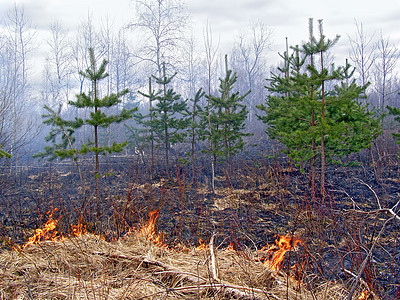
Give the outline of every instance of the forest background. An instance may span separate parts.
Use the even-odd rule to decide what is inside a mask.
[[[116,109],[137,107],[143,115],[149,111],[149,101],[141,93],[147,93],[148,79],[152,74],[159,77],[162,63],[166,63],[169,74],[177,73],[172,83],[173,88],[184,100],[193,98],[200,87],[209,94],[218,94],[219,78],[225,76],[225,55],[228,55],[229,68],[238,74],[234,89],[242,94],[252,90],[242,101],[247,110],[245,132],[253,134],[246,139],[246,145],[259,144],[259,149],[267,148],[260,145],[269,141],[264,132],[266,126],[255,116],[260,113],[256,106],[264,103],[268,93],[268,80],[282,62],[274,62],[270,54],[284,53],[285,49],[272,50],[277,41],[271,28],[261,21],[250,22],[248,27],[241,30],[232,39],[232,47],[228,50],[221,42],[220,34],[213,31],[213,22],[208,20],[197,37],[191,23],[191,17],[185,3],[177,1],[137,1],[128,5],[132,11],[132,19],[122,27],[116,28],[106,16],[101,23],[95,23],[93,14],[89,12],[76,31],[69,31],[59,19],[48,25],[48,35],[44,36],[40,29],[36,29],[24,7],[17,5],[3,15],[1,58],[1,112],[0,143],[5,151],[13,155],[10,160],[2,160],[2,164],[16,167],[20,164],[33,163],[32,155],[42,150],[46,144],[44,138],[50,129],[43,125],[41,116],[44,112],[44,104],[55,109],[62,103],[62,116],[75,118],[77,111],[68,107],[67,102],[74,99],[76,94],[89,89],[91,83],[79,73],[89,66],[89,47],[95,50],[97,60],[105,59],[109,62],[106,70],[109,75],[99,88],[102,95],[130,89]],[[386,105],[397,107],[399,84],[397,60],[399,56],[398,48],[383,31],[366,32],[362,23],[354,21],[354,32],[341,33],[341,43],[346,42],[348,46],[348,61],[355,69],[354,76],[359,84],[371,83],[366,92],[367,98],[362,101],[382,113],[386,112]],[[116,138],[118,142],[129,137],[131,150],[140,145],[140,139],[135,140],[125,125],[120,124],[102,131],[101,137],[107,145]],[[335,61],[336,54],[334,48],[326,54],[326,64],[345,65],[345,62]],[[85,130],[76,133],[77,143],[84,143],[90,133]],[[397,124],[388,116],[384,121],[385,129],[393,129]],[[304,20],[304,40],[308,40],[307,20]],[[184,156],[189,150],[183,148],[177,150]],[[204,108],[206,101],[204,97],[198,104]],[[134,121],[130,121],[129,126],[139,127]],[[286,37],[278,37],[280,44]]]

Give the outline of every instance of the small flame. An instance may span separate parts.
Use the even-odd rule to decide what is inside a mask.
[[[225,250],[226,251],[235,251],[235,247],[233,243],[231,242]]]
[[[71,235],[76,237],[80,237],[86,234],[87,232],[86,225],[84,225],[81,221],[76,225],[71,225],[70,233]]]
[[[15,246],[14,249],[20,251],[25,248],[32,244],[38,244],[39,242],[48,240],[60,242],[64,241],[66,237],[62,234],[55,230],[58,223],[61,218],[61,216],[57,219],[53,219],[53,214],[57,211],[57,207],[47,212],[48,217],[48,221],[45,222],[42,227],[35,230],[35,234],[31,237],[28,240],[24,245],[20,246]],[[77,225],[71,225],[70,233],[69,236],[81,237],[87,233],[86,225],[79,221]],[[105,238],[99,237],[103,239]]]
[[[197,251],[202,251],[207,249],[208,248],[208,244],[207,246],[201,238],[199,240],[199,246],[194,249]]]
[[[187,253],[191,250],[183,244],[179,243],[178,244],[174,246],[173,250],[179,253]]]
[[[367,300],[369,295],[370,295],[370,292],[368,290],[364,290],[357,299],[360,300]]]
[[[267,258],[264,262],[264,265],[269,266],[273,271],[278,271],[281,269],[281,265],[283,261],[285,253],[291,250],[303,241],[301,239],[288,235],[282,236],[278,236],[275,242],[276,245],[274,245],[265,250],[265,248],[262,249],[267,256]]]
[[[149,212],[149,219],[147,223],[147,224],[142,227],[141,232],[144,236],[145,235],[153,237],[155,234],[155,224],[159,215],[158,211],[156,210]]]
[[[164,248],[168,248],[168,247],[164,242],[164,235],[161,233],[157,233],[155,229],[155,225],[157,220],[159,216],[158,210],[154,210],[149,213],[149,219],[146,225],[142,226],[140,233],[158,246]]]
[[[29,239],[22,247],[22,249],[23,249],[32,244],[36,244],[40,242],[41,241],[47,240],[58,241],[63,239],[63,235],[61,237],[55,229],[60,218],[55,220],[53,218],[53,213],[57,211],[57,208],[55,208],[48,212],[47,212],[49,220],[44,223],[43,228],[39,228],[35,230],[35,234],[31,237]]]

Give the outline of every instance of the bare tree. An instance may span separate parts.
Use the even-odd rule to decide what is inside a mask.
[[[162,66],[163,62],[173,65],[176,60],[178,51],[182,49],[185,29],[188,21],[188,15],[181,0],[136,0],[137,20],[130,23],[127,27],[135,29],[140,36],[141,45],[137,57],[141,60],[150,63],[153,69],[149,69],[150,74],[146,75],[152,75],[156,72],[157,76],[161,78],[162,72]]]
[[[219,40],[217,46],[214,46],[213,41],[213,36],[211,26],[207,20],[205,29],[203,33],[206,60],[207,82],[207,99],[208,99],[207,103],[206,108],[208,123],[208,128],[210,137],[214,134],[212,132],[212,128],[210,116],[210,100],[212,96],[212,90],[211,92],[213,70],[215,62],[216,56],[219,46]],[[215,173],[216,157],[213,153],[214,147],[212,138],[210,138],[210,152],[211,159],[212,177],[212,190],[214,193],[215,187]]]
[[[183,81],[187,84],[187,97],[190,98],[194,97],[198,89],[197,86],[200,85],[199,80],[201,61],[199,57],[196,52],[196,48],[197,44],[194,36],[192,35],[190,38],[185,40],[184,48],[184,52],[182,57],[185,61],[185,65],[181,72]]]
[[[113,56],[113,52],[114,48],[113,46],[115,38],[113,30],[113,25],[110,21],[108,16],[104,22],[102,22],[98,37],[100,40],[100,47],[103,51],[103,57],[109,62],[113,59],[110,58]],[[113,75],[115,75],[110,72],[111,67],[108,63],[107,73],[110,75],[106,78],[106,93],[108,94],[111,92],[113,79],[114,80]]]
[[[109,75],[106,79],[106,88],[104,92],[108,94],[113,90],[118,92],[128,89],[132,91],[137,89],[139,84],[138,76],[135,74],[136,68],[136,62],[131,50],[131,45],[130,45],[126,35],[126,28],[123,28],[117,31],[107,17],[99,33],[99,37],[101,40],[101,49],[103,49],[104,56],[109,63],[107,66],[107,72]],[[131,108],[135,105],[133,93],[129,92],[121,96],[121,103],[112,108],[115,111],[112,113],[118,113],[122,108],[122,106]],[[115,133],[123,131],[122,124],[111,124],[107,129],[106,135],[104,136],[108,141],[109,146],[111,146],[111,142],[117,138],[117,134],[121,138],[120,134]]]
[[[93,23],[93,17],[91,13],[88,13],[87,19],[83,20],[78,30],[75,43],[71,46],[72,48],[73,62],[73,74],[76,75],[75,79],[79,84],[79,92],[82,92],[84,87],[84,77],[78,71],[86,69],[90,66],[89,54],[88,50],[89,48],[93,49],[96,54],[96,59],[103,57],[104,52],[102,48],[100,36]]]
[[[6,35],[3,40],[4,42],[3,51],[4,63],[6,67],[4,71],[6,80],[1,83],[2,99],[6,102],[7,114],[0,116],[7,125],[4,129],[3,133],[8,137],[8,143],[4,145],[9,152],[13,155],[13,165],[16,166],[19,158],[22,153],[18,153],[21,149],[36,137],[36,132],[37,126],[34,125],[34,116],[32,113],[32,104],[28,100],[33,98],[28,82],[29,56],[35,49],[35,43],[36,32],[32,27],[29,19],[25,14],[24,9],[15,5],[13,9],[9,14],[6,26]]]
[[[120,29],[115,39],[113,47],[113,60],[110,64],[110,73],[114,75],[114,89],[118,92],[138,83],[137,77],[134,73],[134,68],[136,63],[134,59],[133,55],[130,50],[130,45],[125,34],[125,29]]]
[[[395,71],[398,58],[398,48],[394,44],[390,43],[389,38],[384,38],[381,31],[381,35],[379,39],[376,44],[378,55],[374,63],[374,87],[379,97],[379,104],[378,102],[380,113],[383,114],[385,109],[385,105],[387,105],[390,98],[396,91],[394,88],[395,76],[394,70]]]
[[[372,81],[371,74],[376,59],[378,54],[376,51],[376,44],[373,43],[373,39],[374,35],[368,37],[364,30],[363,24],[355,21],[356,29],[356,33],[354,38],[349,36],[350,46],[350,59],[355,67],[359,77],[360,84],[363,86]]]
[[[13,103],[12,97],[14,94],[13,88],[14,89],[15,74],[13,71],[13,64],[11,58],[11,54],[8,50],[6,46],[6,38],[1,36],[0,44],[1,42],[0,51],[0,145],[8,147],[10,146],[12,138],[12,132],[9,130],[12,123],[12,119]]]
[[[239,64],[238,69],[234,68],[236,72],[240,68],[244,70],[246,82],[246,86],[242,87],[244,92],[249,90],[253,92],[247,97],[245,104],[248,106],[249,114],[249,121],[251,122],[253,118],[255,106],[261,103],[255,103],[258,99],[262,100],[263,89],[257,91],[253,91],[257,86],[258,77],[260,76],[264,79],[265,77],[263,73],[265,64],[265,59],[266,51],[271,45],[271,39],[272,31],[268,28],[260,21],[251,24],[249,30],[241,33],[234,49],[235,58]]]
[[[107,18],[105,24],[103,24],[99,34],[101,49],[103,49],[103,55],[109,63],[107,67],[109,76],[107,79],[107,94],[111,90],[115,90],[118,92],[127,88],[132,89],[132,85],[138,85],[138,77],[135,73],[137,63],[131,50],[131,45],[126,34],[126,28],[118,29],[114,28]],[[126,104],[128,98],[132,95],[127,93],[122,99],[124,104]]]
[[[72,60],[72,55],[68,37],[68,32],[65,30],[60,22],[57,21],[50,24],[50,36],[47,41],[50,50],[46,58],[44,74],[44,89],[43,93],[47,105],[54,107],[62,103],[66,103],[69,98],[71,90],[71,82],[72,70],[71,66]]]

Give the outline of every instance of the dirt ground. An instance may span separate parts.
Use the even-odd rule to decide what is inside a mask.
[[[0,218],[3,249],[9,249],[14,244],[23,244],[48,218],[48,211],[57,207],[58,231],[68,232],[71,225],[80,222],[84,223],[90,232],[103,236],[106,241],[115,241],[126,235],[133,228],[138,228],[148,220],[150,212],[156,210],[159,214],[155,229],[163,234],[164,243],[173,247],[177,245],[198,246],[201,240],[207,243],[215,235],[215,245],[222,249],[231,245],[235,251],[256,251],[274,244],[278,236],[288,235],[297,237],[303,241],[284,263],[281,271],[291,274],[294,265],[309,290],[315,290],[324,282],[336,282],[351,289],[358,275],[357,288],[362,288],[383,299],[400,299],[400,248],[398,206],[400,191],[400,168],[396,164],[380,167],[366,165],[350,167],[330,166],[326,174],[327,181],[326,185],[327,195],[323,200],[318,191],[318,180],[315,197],[310,191],[309,176],[287,163],[267,159],[254,162],[243,161],[229,172],[221,172],[217,177],[215,193],[211,191],[208,173],[204,169],[194,181],[183,168],[179,168],[167,179],[145,173],[143,165],[121,161],[103,167],[106,175],[101,180],[101,202],[93,200],[94,188],[89,171],[83,183],[71,166],[54,164],[49,166],[21,171],[14,177],[4,173],[1,177],[1,207]],[[101,215],[96,212],[99,204]]]

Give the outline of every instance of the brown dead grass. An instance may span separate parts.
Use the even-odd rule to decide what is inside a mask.
[[[111,244],[89,233],[81,237],[72,237],[60,242],[45,241],[28,247],[19,252],[14,250],[4,250],[0,255],[0,299],[342,299],[345,295],[342,286],[327,283],[320,287],[314,295],[303,286],[281,274],[274,273],[261,263],[256,261],[252,252],[238,252],[231,250],[215,250],[215,260],[219,278],[213,278],[211,267],[210,249],[199,251],[190,248],[183,252],[160,248],[145,238],[134,234]]]

